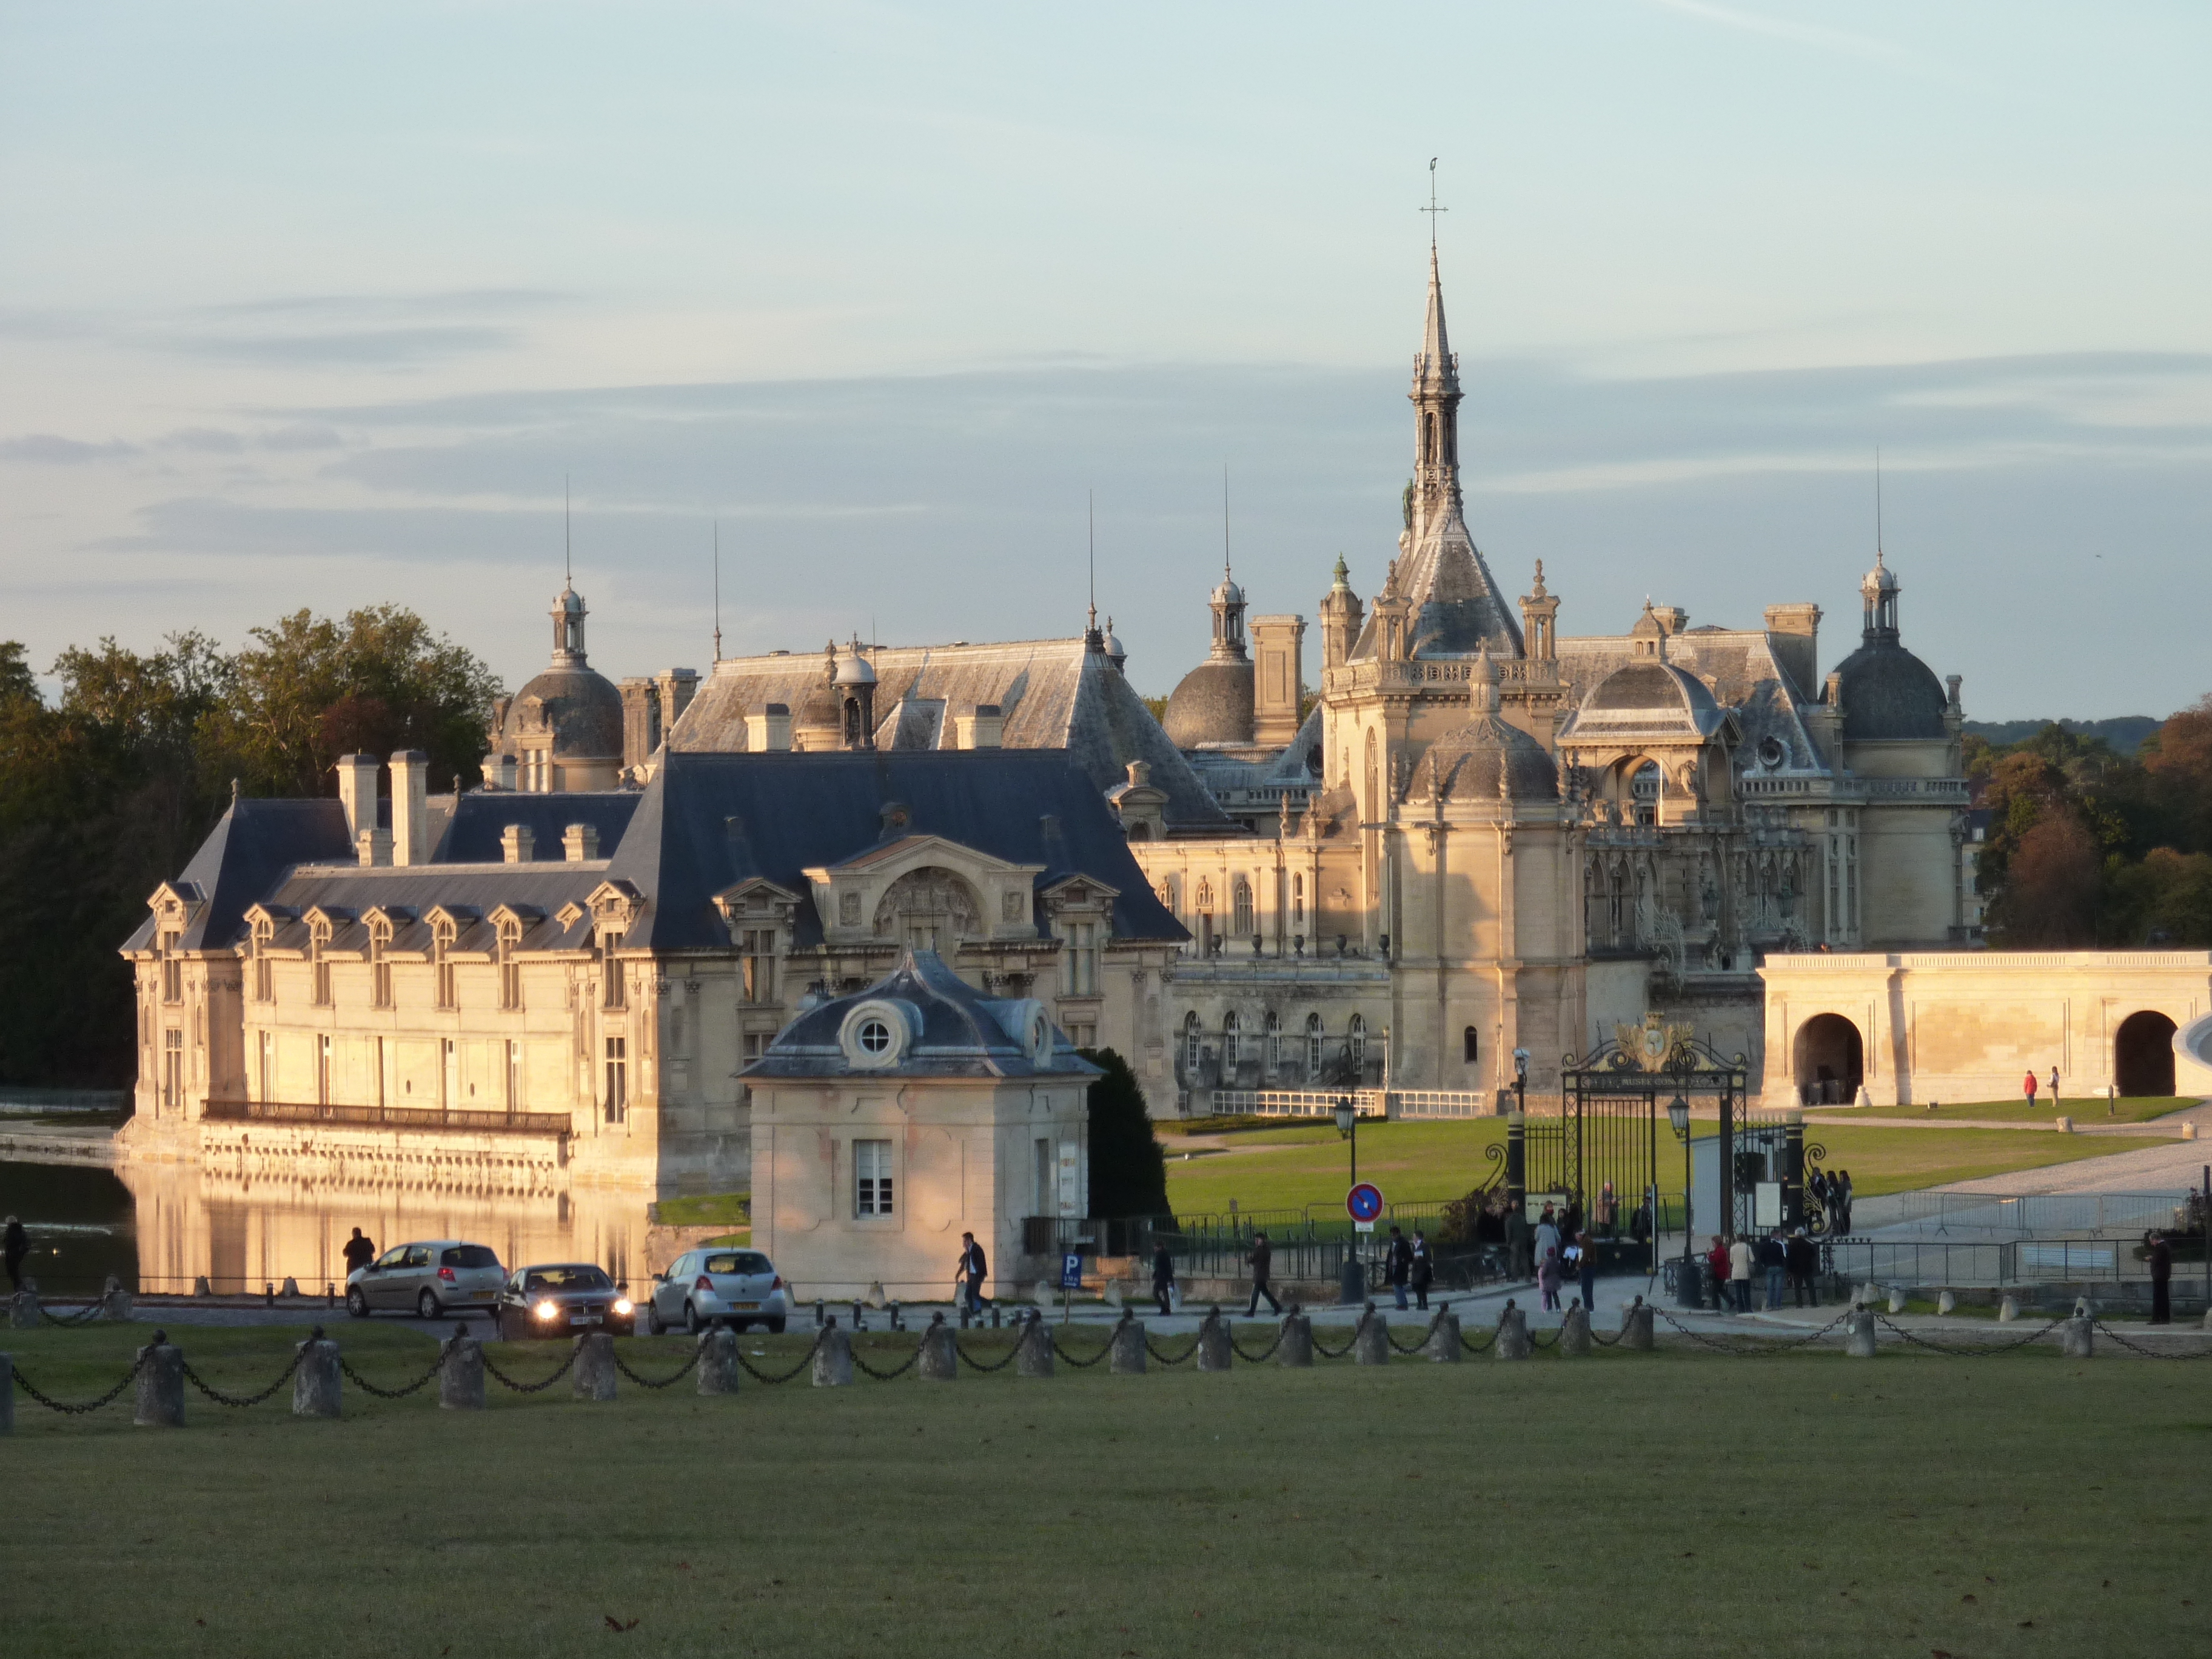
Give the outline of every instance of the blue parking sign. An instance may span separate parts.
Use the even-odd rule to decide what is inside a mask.
[[[1068,1252],[1062,1255],[1060,1288],[1070,1291],[1080,1290],[1082,1282],[1082,1259],[1079,1253]]]

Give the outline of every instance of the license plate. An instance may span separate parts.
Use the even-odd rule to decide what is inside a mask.
[[[734,1301],[726,1304],[732,1309],[738,1310],[757,1310],[760,1304],[756,1301]]]
[[[577,1316],[571,1317],[569,1322],[573,1325],[597,1325],[604,1322],[600,1316]]]
[[[489,1291],[478,1291],[469,1293],[471,1300],[484,1301],[492,1299],[495,1293]]]

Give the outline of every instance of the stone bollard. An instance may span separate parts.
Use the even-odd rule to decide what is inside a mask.
[[[457,1322],[454,1334],[441,1344],[439,1374],[439,1402],[441,1409],[482,1410],[486,1405],[485,1369],[482,1345]]]
[[[1526,1360],[1531,1356],[1533,1346],[1524,1312],[1519,1310],[1515,1298],[1510,1298],[1501,1314],[1494,1345],[1494,1357],[1501,1360]]]
[[[617,1397],[617,1379],[612,1336],[604,1330],[582,1334],[574,1340],[574,1358],[571,1373],[573,1399],[610,1402]]]
[[[301,1294],[296,1279],[288,1276],[283,1280],[278,1292],[280,1298],[289,1300],[298,1300]]]
[[[1877,1349],[1877,1336],[1875,1313],[1869,1309],[1855,1305],[1846,1318],[1845,1355],[1849,1357],[1870,1358],[1875,1356]]]
[[[2014,1322],[2020,1317],[2019,1305],[2016,1297],[2009,1293],[2002,1297],[1997,1317],[2000,1322]]]
[[[814,1388],[851,1386],[854,1379],[850,1334],[840,1328],[834,1316],[830,1317],[825,1334],[815,1351],[811,1364],[811,1381]]]
[[[714,1328],[702,1333],[699,1340],[696,1391],[700,1395],[715,1395],[738,1393],[740,1383],[737,1333],[726,1328]]]
[[[137,1425],[182,1427],[185,1420],[184,1360],[180,1349],[167,1341],[166,1331],[156,1330],[152,1342],[137,1352],[142,1365],[137,1376],[134,1422]]]
[[[125,1287],[118,1276],[111,1274],[106,1279],[102,1297],[103,1316],[111,1322],[129,1322],[133,1317],[135,1304],[133,1293]]]
[[[1114,1328],[1109,1347],[1109,1370],[1112,1375],[1140,1375],[1146,1373],[1147,1358],[1146,1324],[1133,1318],[1125,1308],[1121,1322]]]
[[[1889,1314],[1893,1316],[1904,1314],[1906,1309],[1907,1294],[1904,1288],[1893,1286],[1887,1294]]]
[[[1948,1316],[1956,1310],[1957,1299],[1954,1291],[1947,1289],[1940,1293],[1936,1310],[1939,1316]]]
[[[1652,1352],[1655,1346],[1655,1320],[1653,1309],[1638,1294],[1630,1306],[1621,1310],[1621,1345],[1634,1351]]]
[[[2059,1115],[2055,1121],[2055,1127],[2057,1133],[2068,1134],[2075,1133],[2074,1121],[2070,1115]]]
[[[1284,1367],[1310,1368],[1314,1362],[1310,1320],[1295,1304],[1283,1317],[1276,1354],[1278,1364]]]
[[[1197,1367],[1202,1372],[1225,1372],[1232,1369],[1233,1358],[1230,1328],[1218,1306],[1211,1309],[1198,1332]]]
[[[308,1339],[298,1345],[299,1363],[295,1371],[292,1409],[294,1415],[336,1419],[342,1415],[342,1380],[338,1344],[325,1338],[321,1326],[316,1326]]]
[[[198,1297],[210,1297],[213,1293],[207,1276],[199,1276],[195,1279],[193,1295]]]
[[[1353,1355],[1356,1364],[1365,1365],[1388,1364],[1392,1352],[1389,1341],[1387,1320],[1378,1313],[1370,1300],[1366,1304],[1353,1335]]]
[[[15,1291],[10,1298],[9,1311],[9,1327],[17,1329],[36,1329],[41,1322],[41,1308],[35,1290],[25,1288]]]
[[[2094,1320],[2089,1316],[2078,1313],[2062,1322],[2062,1353],[2064,1358],[2087,1359],[2094,1357]]]
[[[941,1312],[933,1315],[931,1324],[924,1329],[915,1369],[918,1378],[927,1381],[949,1382],[957,1379],[958,1363],[956,1330],[946,1323]]]
[[[1568,1310],[1563,1322],[1558,1343],[1559,1352],[1562,1357],[1589,1357],[1594,1350],[1589,1313],[1577,1300]]]
[[[12,1355],[0,1351],[0,1435],[11,1434],[14,1427],[14,1393]]]
[[[1436,1363],[1460,1363],[1463,1356],[1460,1319],[1449,1311],[1449,1304],[1441,1304],[1432,1320],[1421,1352],[1430,1360]]]
[[[1040,1312],[1033,1310],[1022,1325],[1017,1346],[1016,1372],[1018,1376],[1031,1378],[1051,1378],[1054,1376],[1055,1363],[1049,1330]]]

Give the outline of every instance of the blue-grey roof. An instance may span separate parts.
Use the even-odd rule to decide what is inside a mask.
[[[884,807],[902,804],[908,820],[890,835],[936,836],[1009,862],[1043,866],[1037,888],[1079,873],[1115,889],[1115,937],[1181,941],[1189,935],[1156,898],[1115,818],[1091,781],[1060,750],[1004,750],[716,753],[666,750],[609,866],[609,878],[628,880],[646,899],[625,943],[638,949],[728,949],[728,933],[713,903],[714,895],[748,878],[762,877],[801,896],[794,927],[801,947],[822,941],[805,869],[842,862],[887,838]]]
[[[840,1041],[847,1017],[866,1002],[889,1003],[909,1022],[905,1049],[896,1061],[862,1074],[890,1078],[1062,1076],[1086,1081],[1103,1072],[1074,1051],[1064,1033],[1047,1024],[1051,1040],[1035,1060],[1022,1040],[1027,1020],[1042,1015],[1041,1004],[987,998],[958,978],[934,951],[908,949],[892,972],[862,991],[828,1001],[799,1016],[778,1035],[761,1059],[740,1072],[744,1078],[817,1078],[855,1073]]]
[[[587,823],[599,832],[599,857],[608,857],[627,828],[641,797],[635,791],[550,793],[479,791],[462,796],[434,856],[438,863],[499,863],[504,857],[502,834],[509,824],[526,824],[532,830],[534,860],[562,859],[563,836],[569,824]]]
[[[244,911],[272,893],[288,867],[304,861],[346,861],[354,857],[342,805],[337,799],[240,799],[234,801],[179,877],[177,884],[195,886],[206,902],[191,919],[179,943],[185,950],[220,949],[235,943],[243,934]],[[124,950],[146,949],[152,944],[153,920],[150,914],[124,944]]]

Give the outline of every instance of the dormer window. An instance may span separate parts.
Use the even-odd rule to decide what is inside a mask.
[[[457,936],[457,927],[450,917],[440,916],[433,921],[433,959],[435,991],[435,1006],[441,1010],[453,1010],[458,1006],[456,968],[450,956]]]
[[[598,949],[602,987],[602,1006],[608,1010],[626,1008],[626,987],[623,964],[614,955],[623,936],[618,933],[602,933],[599,937]]]
[[[311,919],[309,927],[309,944],[314,1006],[330,1006],[332,1003],[331,966],[326,956],[331,938],[331,926],[327,917],[317,916]]]
[[[253,1000],[265,1004],[274,1001],[273,963],[269,954],[273,938],[273,922],[264,915],[253,922],[252,934]]]
[[[501,1007],[507,1011],[520,1010],[523,1006],[522,982],[520,964],[516,958],[521,929],[520,921],[511,916],[500,921],[497,933],[498,963],[500,981]]]
[[[181,934],[173,931],[163,931],[158,939],[161,957],[161,1000],[166,1004],[179,1004],[183,1001],[182,964],[178,953]]]
[[[392,968],[387,954],[393,933],[392,924],[387,917],[377,916],[370,920],[368,928],[373,1007],[386,1010],[393,1006]]]
[[[741,938],[742,1000],[749,1004],[773,1003],[775,1000],[775,951],[776,930],[773,928],[744,929]]]

